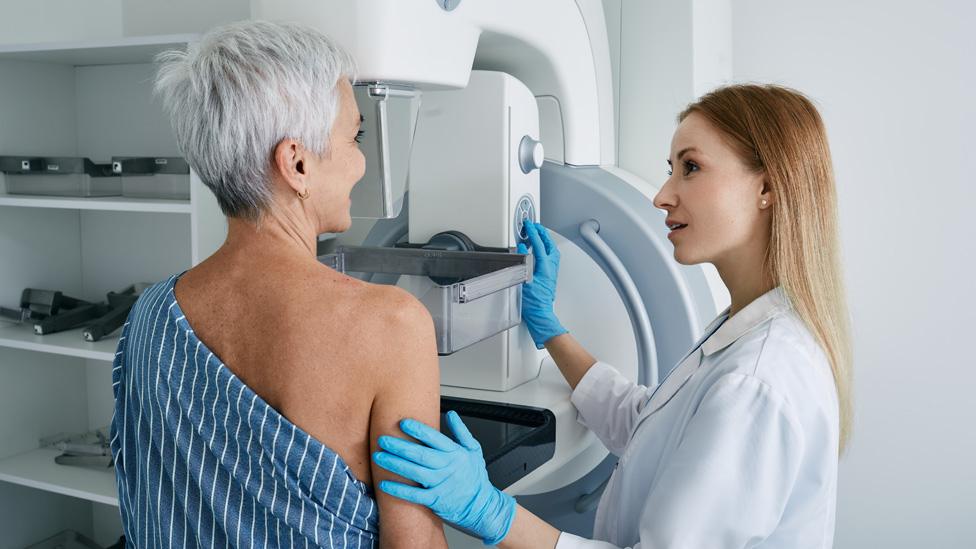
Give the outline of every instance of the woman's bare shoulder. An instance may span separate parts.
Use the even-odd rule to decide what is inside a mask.
[[[322,306],[318,308],[318,314],[330,317],[328,321],[340,323],[343,331],[360,344],[370,344],[380,360],[395,353],[427,352],[434,343],[433,321],[427,309],[412,294],[396,286],[373,284],[343,276],[337,278],[334,273],[328,273],[320,279],[321,287],[316,299]],[[432,351],[436,356],[436,345]]]

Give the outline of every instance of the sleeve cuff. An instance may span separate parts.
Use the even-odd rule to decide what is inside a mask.
[[[575,535],[564,532],[561,532],[554,549],[619,549],[619,547],[606,542],[585,539]]]
[[[585,419],[593,412],[600,413],[602,411],[592,409],[601,407],[600,403],[603,399],[608,380],[620,375],[612,366],[603,362],[596,362],[584,375],[573,391],[570,398],[571,402],[578,410],[578,421],[586,425]]]

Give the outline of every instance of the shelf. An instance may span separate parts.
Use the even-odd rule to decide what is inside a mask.
[[[187,214],[191,213],[191,204],[189,200],[145,199],[122,197],[81,198],[0,194],[0,206],[90,210],[136,212],[179,213]]]
[[[26,324],[17,324],[0,321],[0,347],[7,347],[69,356],[96,360],[113,361],[118,343],[118,337],[110,337],[94,343],[82,340],[81,328],[52,334],[40,336],[34,334],[32,325]]]
[[[54,458],[62,452],[52,448],[41,448],[0,460],[0,480],[32,488],[79,498],[109,505],[118,506],[117,486],[113,469],[99,470],[93,468],[59,465],[54,462]]]
[[[185,48],[188,43],[198,40],[198,34],[146,36],[75,42],[67,42],[24,44],[0,44],[0,60],[11,60],[60,64],[74,66],[131,64],[150,63],[157,54],[167,50]]]

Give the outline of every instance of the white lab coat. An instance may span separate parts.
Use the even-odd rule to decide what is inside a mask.
[[[831,548],[835,517],[839,420],[837,396],[828,360],[808,330],[789,305],[782,289],[769,291],[726,321],[727,311],[707,328],[703,340],[656,389],[634,384],[604,362],[593,365],[571,395],[581,421],[620,459],[599,503],[594,528],[594,541],[562,533],[556,549],[629,547],[645,549],[774,548]]]

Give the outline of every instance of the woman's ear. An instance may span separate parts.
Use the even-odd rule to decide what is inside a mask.
[[[765,209],[772,205],[775,200],[775,194],[772,189],[772,188],[767,179],[763,176],[761,183],[759,202],[758,202],[760,209]]]
[[[285,138],[275,146],[272,159],[272,169],[274,178],[281,179],[293,192],[302,193],[306,191],[308,186],[306,179],[307,169],[307,160],[304,149],[295,139]]]

